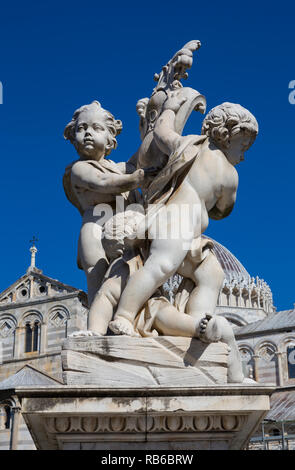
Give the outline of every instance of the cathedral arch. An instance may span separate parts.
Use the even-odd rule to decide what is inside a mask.
[[[4,403],[0,403],[0,430],[10,429],[11,419],[11,406],[8,405],[10,404]]]
[[[259,382],[266,383],[272,383],[275,385],[279,385],[280,381],[279,374],[278,351],[277,346],[274,342],[267,340],[262,340],[257,344],[255,349],[256,361],[256,376]]]
[[[245,343],[243,343],[238,345],[242,363],[244,375],[249,378],[254,379],[255,375],[255,370],[254,351],[252,347]]]
[[[282,338],[279,345],[281,354],[281,363],[284,381],[290,384],[294,384],[295,380],[295,336],[293,333]]]
[[[70,316],[68,309],[63,305],[54,305],[48,312],[46,317],[47,319],[47,343],[46,347],[47,351],[55,350],[61,348],[62,341],[67,337],[68,333],[68,323]]]
[[[25,326],[26,323],[31,322],[39,321],[42,325],[43,321],[43,317],[41,313],[39,311],[35,310],[30,310],[26,312],[25,312],[21,318],[19,324],[20,322],[20,326]]]
[[[278,348],[280,352],[286,352],[286,348],[289,346],[293,344],[295,345],[295,335],[293,334],[285,336],[284,336],[279,343]]]
[[[269,340],[262,340],[256,345],[255,350],[255,354],[259,356],[259,357],[263,357],[260,355],[269,354],[275,354],[278,350],[277,345],[273,342]]]
[[[49,311],[46,318],[48,319],[47,323],[52,325],[56,327],[62,327],[68,320],[70,316],[68,310],[65,306],[61,305],[59,305],[52,307]]]
[[[16,319],[13,315],[4,313],[0,315],[0,337],[5,338],[13,334],[15,330],[17,324],[17,320]]]
[[[6,430],[11,428],[12,419],[12,409],[15,405],[15,403],[13,399],[7,399],[0,402],[0,431],[2,430]]]
[[[1,356],[1,361],[9,360],[13,358],[15,353],[15,338],[17,322],[16,318],[13,315],[4,313],[0,317],[0,334],[1,348],[0,352]]]
[[[21,325],[24,329],[24,353],[40,352],[41,340],[41,330],[43,321],[43,317],[41,313],[37,311],[27,311],[23,316],[21,320]]]
[[[252,347],[246,343],[240,343],[238,346],[240,351],[249,357],[254,355],[254,351]]]

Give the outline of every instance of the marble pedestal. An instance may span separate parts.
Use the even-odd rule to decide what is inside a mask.
[[[269,397],[274,388],[255,384],[226,384],[228,351],[226,344],[220,343],[205,346],[197,340],[185,338],[162,337],[155,339],[149,338],[106,337],[102,338],[71,338],[65,341],[62,356],[65,386],[17,388],[16,393],[21,401],[22,413],[38,449],[148,450],[243,449],[269,409]]]
[[[269,408],[269,395],[273,389],[265,386],[219,386],[208,387],[147,389],[104,389],[93,386],[77,386],[26,388],[18,388],[16,392],[22,404],[22,414],[27,424],[37,448],[44,450],[70,449],[77,450],[184,450],[243,449]]]

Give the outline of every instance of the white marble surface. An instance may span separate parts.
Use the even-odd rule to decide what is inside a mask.
[[[62,354],[63,375],[65,383],[69,385],[98,385],[102,387],[128,387],[133,388],[150,386],[159,388],[167,386],[195,386],[221,384],[227,383],[229,349],[227,345],[220,342],[207,345],[196,339],[180,337],[137,338],[126,336],[106,336],[108,337],[76,338],[68,338],[64,344]]]
[[[22,399],[22,414],[31,431],[35,443],[38,449],[64,449],[129,450],[168,449],[198,450],[205,449],[242,449],[261,420],[269,409],[269,396],[274,388],[260,386],[248,387],[244,385],[216,385],[208,387],[174,388],[159,389],[143,388],[133,389],[99,388],[92,386],[72,386],[23,389],[16,390],[17,395]]]

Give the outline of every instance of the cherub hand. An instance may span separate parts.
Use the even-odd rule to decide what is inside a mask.
[[[183,97],[181,97],[181,94],[176,92],[172,92],[171,94],[166,100],[163,106],[163,111],[166,110],[171,110],[176,114],[182,105],[183,104],[186,102],[187,98]]]
[[[159,168],[155,167],[150,167],[148,168],[136,170],[133,174],[139,186],[145,187],[149,185],[151,181],[151,178],[158,174],[159,172]]]

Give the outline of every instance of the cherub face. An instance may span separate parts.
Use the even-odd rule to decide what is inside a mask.
[[[240,132],[230,137],[229,141],[229,145],[225,152],[228,159],[234,166],[244,160],[244,153],[249,149],[253,142],[253,136],[246,132],[245,129],[241,129]]]
[[[79,116],[76,123],[74,144],[79,155],[90,159],[99,160],[104,157],[108,143],[109,132],[106,126],[104,115],[102,111],[93,106],[82,111]]]

